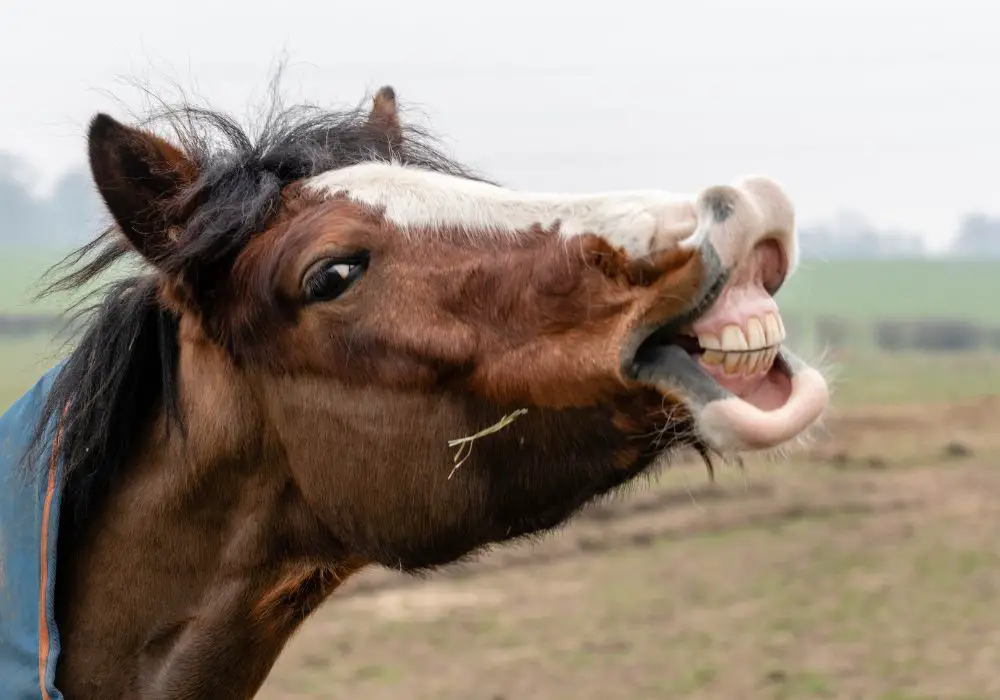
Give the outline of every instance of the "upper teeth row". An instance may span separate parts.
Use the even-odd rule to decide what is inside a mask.
[[[721,337],[711,333],[703,333],[698,335],[699,346],[707,350],[720,350],[726,352],[740,352],[751,351],[779,345],[785,338],[785,329],[779,315],[769,312],[764,317],[763,323],[757,316],[752,316],[747,319],[744,327],[734,324],[725,325],[722,330]]]

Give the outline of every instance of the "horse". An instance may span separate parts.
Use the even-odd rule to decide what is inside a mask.
[[[82,319],[76,345],[0,421],[8,461],[18,452],[20,487],[0,500],[0,589],[15,605],[0,603],[0,666],[11,698],[75,699],[250,698],[257,693],[290,636],[349,576],[376,565],[418,575],[475,556],[487,548],[550,532],[589,504],[656,470],[681,448],[697,449],[707,461],[790,445],[820,421],[829,400],[824,375],[789,351],[775,294],[799,263],[793,206],[780,184],[758,175],[685,195],[655,189],[581,194],[524,192],[504,187],[450,158],[432,135],[403,118],[389,86],[355,108],[273,105],[253,132],[229,115],[182,102],[131,126],[99,112],[87,128],[89,168],[111,225],[70,257],[50,290],[79,291],[120,262],[136,263],[138,269],[106,285]]]

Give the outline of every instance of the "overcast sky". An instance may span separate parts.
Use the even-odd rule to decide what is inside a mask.
[[[126,116],[111,95],[139,107],[139,95],[122,80],[140,77],[155,86],[174,81],[221,107],[242,114],[261,94],[274,63],[284,51],[289,63],[285,84],[288,97],[331,105],[353,103],[385,82],[395,86],[401,101],[416,106],[454,154],[513,187],[569,191],[657,187],[687,191],[757,172],[777,178],[792,192],[802,223],[821,220],[844,208],[858,210],[880,225],[916,229],[938,246],[952,236],[962,213],[974,209],[1000,214],[1000,3],[995,0],[683,0],[529,0],[264,1],[11,0],[0,3],[0,148],[28,160],[39,182],[48,182],[67,168],[84,162],[83,130],[95,110]]]

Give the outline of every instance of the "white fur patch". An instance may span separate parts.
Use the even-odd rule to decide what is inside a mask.
[[[372,162],[326,172],[305,181],[306,190],[331,196],[342,195],[356,202],[383,210],[388,220],[405,232],[416,230],[462,230],[472,237],[514,235],[536,226],[548,228],[558,224],[561,235],[569,237],[588,233],[600,236],[631,255],[642,255],[673,246],[696,231],[695,196],[656,191],[638,191],[582,195],[570,194],[523,193],[485,183],[393,163]]]

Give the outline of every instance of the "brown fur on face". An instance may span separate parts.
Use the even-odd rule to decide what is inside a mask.
[[[289,203],[284,220],[246,246],[219,297],[231,304],[212,311],[222,337],[230,338],[263,406],[264,420],[276,431],[297,486],[345,550],[392,566],[418,568],[444,563],[497,539],[557,523],[586,500],[637,473],[648,464],[671,400],[624,379],[622,350],[635,327],[672,318],[694,297],[701,282],[701,260],[689,254],[669,253],[654,261],[632,262],[595,236],[561,239],[557,231],[529,230],[515,241],[470,242],[463,232],[403,232],[346,199],[312,200],[301,197]],[[303,278],[320,260],[360,251],[371,256],[365,275],[337,300],[311,304],[303,301]],[[498,434],[484,438],[455,478],[448,479],[453,462],[448,440],[479,432],[516,408],[528,408],[528,414]],[[248,310],[271,309],[264,322]]]
[[[278,226],[253,240],[236,262],[233,275],[220,295],[229,303],[210,312],[220,338],[232,338],[240,358],[290,371],[334,376],[341,382],[430,389],[446,384],[500,403],[522,403],[553,408],[592,406],[627,388],[621,373],[621,353],[627,337],[637,326],[659,324],[681,312],[697,293],[702,275],[700,259],[690,253],[666,252],[654,260],[631,261],[595,235],[563,239],[556,230],[530,230],[514,241],[488,240],[471,244],[461,233],[402,232],[359,205],[344,200],[314,201],[299,199],[288,202],[288,215]],[[301,280],[316,262],[360,251],[369,255],[371,262],[363,278],[341,297],[329,303],[305,304]]]
[[[458,171],[411,145],[386,94],[359,126],[349,118],[296,131],[295,138],[233,158],[190,158],[164,141],[102,117],[91,131],[91,170],[117,225],[113,246],[123,240],[157,270],[116,287],[63,372],[57,400],[85,394],[67,429],[66,524],[61,531],[56,604],[62,645],[57,684],[71,698],[245,698],[253,695],[295,628],[344,578],[372,563],[414,572],[453,562],[487,545],[554,528],[587,503],[642,473],[677,437],[664,423],[683,429],[688,418],[674,398],[630,382],[622,369],[636,333],[680,315],[700,292],[705,274],[699,257],[675,252],[636,262],[593,235],[564,239],[557,230],[534,229],[491,240],[474,231],[399,231],[379,214],[342,198],[326,200],[306,196],[297,184],[316,163],[318,143],[332,163],[352,162],[358,153],[389,143],[409,158],[451,173]],[[367,259],[363,274],[336,299],[311,301],[305,289],[324,260]],[[499,432],[479,438],[458,470],[448,441],[478,433],[518,408],[528,412]],[[85,517],[69,518],[73,502],[86,504]]]

